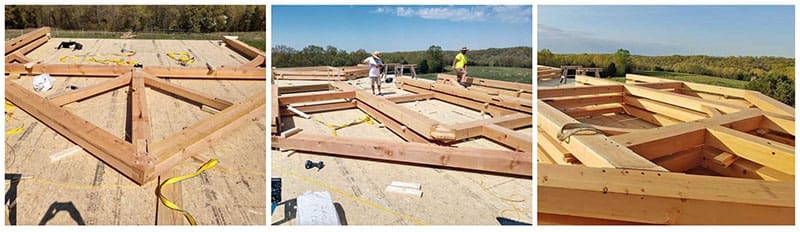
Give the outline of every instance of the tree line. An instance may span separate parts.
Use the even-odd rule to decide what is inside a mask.
[[[358,64],[364,59],[370,56],[370,52],[360,49],[350,52],[331,46],[322,47],[315,45],[310,45],[300,50],[284,45],[275,45],[272,51],[272,67],[328,66],[350,66]],[[453,59],[458,51],[444,51],[441,46],[433,45],[426,50],[422,51],[396,52],[384,52],[381,57],[384,63],[417,64],[417,73],[438,73],[450,68]],[[479,50],[472,50],[467,53],[468,61],[467,65],[478,66],[517,67],[532,68],[532,47],[512,47],[510,48],[494,48]]]
[[[65,5],[61,6],[41,5],[5,5],[5,12],[6,29],[16,29],[33,28],[46,26],[69,30],[126,31],[152,31],[201,33],[218,32],[249,31],[263,31],[266,26],[266,6],[262,5],[93,5]]]
[[[631,55],[626,49],[620,49],[614,54],[555,54],[546,48],[537,52],[538,63],[542,65],[557,67],[564,65],[580,65],[586,67],[599,67],[604,69],[602,76],[609,76],[622,77],[627,73],[639,71],[660,71],[686,73],[718,77],[738,80],[747,81],[746,89],[756,90],[787,104],[794,106],[794,59],[790,58],[765,56],[756,57],[752,56],[739,56],[719,57],[700,55],[683,56],[679,55],[667,56],[649,56]]]
[[[598,67],[606,69],[613,66],[618,70],[623,66],[626,72],[645,71],[661,71],[687,73],[712,76],[747,81],[754,78],[765,77],[771,72],[777,75],[784,75],[794,80],[794,60],[790,58],[762,56],[763,57],[743,56],[715,57],[702,55],[682,56],[678,55],[668,56],[649,56],[631,55],[627,50],[621,49],[615,54],[555,54],[547,49],[542,49],[537,53],[538,63],[542,65],[557,67],[564,65],[579,65],[587,67]],[[604,76],[624,76],[624,72],[606,72]],[[619,59],[621,53],[627,53],[628,59]]]

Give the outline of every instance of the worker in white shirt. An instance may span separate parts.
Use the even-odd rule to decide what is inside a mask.
[[[381,95],[381,91],[380,87],[381,79],[380,81],[381,70],[384,65],[380,58],[381,54],[379,51],[374,51],[371,57],[367,58],[361,63],[369,65],[369,77],[371,80],[371,86],[373,95],[375,95],[375,87],[377,84],[378,94],[376,95]]]

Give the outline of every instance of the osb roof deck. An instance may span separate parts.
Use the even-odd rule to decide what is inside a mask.
[[[262,67],[260,81],[256,74],[258,68],[242,67],[264,58],[256,56],[254,61],[245,53],[235,51],[231,44],[239,41],[226,41],[226,46],[209,47],[220,41],[189,41],[72,39],[83,43],[84,50],[54,49],[62,39],[40,36],[24,42],[15,52],[6,54],[6,71],[6,87],[12,86],[17,92],[42,97],[38,104],[5,95],[15,105],[12,119],[6,122],[6,128],[23,128],[23,132],[7,136],[6,171],[33,178],[12,181],[8,192],[14,194],[15,206],[11,222],[18,225],[43,224],[135,225],[187,224],[182,214],[163,207],[154,193],[159,182],[169,177],[191,173],[210,158],[217,158],[220,164],[197,177],[161,190],[165,196],[183,208],[189,210],[200,225],[265,224],[266,205],[265,182],[265,144],[266,122],[264,106],[246,109],[235,105],[242,103],[257,102],[257,96],[265,92],[265,73]],[[176,134],[184,133],[185,137],[199,138],[196,143],[187,140],[186,158],[161,171],[163,178],[137,179],[108,161],[108,157],[85,148],[63,158],[52,160],[49,156],[89,144],[74,135],[62,131],[41,113],[58,111],[53,105],[122,141],[134,141],[142,135],[141,128],[148,128],[150,148],[162,141],[173,141]],[[123,48],[137,52],[132,59],[153,70],[165,72],[152,77],[148,71],[125,66],[91,64],[62,64],[58,58],[67,55],[83,55],[114,58],[103,54],[117,54]],[[50,91],[32,92],[32,76],[54,70],[55,83]],[[211,123],[220,122],[218,115],[228,115],[234,108],[249,112],[218,125],[221,129],[214,131],[197,127],[199,122]],[[181,67],[174,61],[166,57],[166,52],[187,51],[197,58],[191,67]],[[136,120],[133,111],[147,112],[147,127]],[[200,132],[205,131],[212,133],[203,138],[195,137],[186,128]],[[237,77],[228,71],[233,69],[250,70]],[[183,73],[175,78],[165,78],[159,75],[177,72]],[[217,71],[207,69],[206,61],[213,64]],[[7,47],[19,39],[6,41]],[[88,142],[102,139],[89,137]],[[51,110],[41,111],[46,104]],[[27,63],[41,59],[42,63]],[[71,213],[57,212],[64,209]],[[167,70],[158,67],[173,67]]]
[[[585,86],[549,88],[538,88],[539,202],[539,222],[543,224],[616,224],[638,223],[655,224],[794,224],[794,109],[757,92],[628,74],[626,84],[587,76],[576,76],[576,82]]]
[[[530,175],[501,166],[497,161],[489,161],[482,167],[475,162],[465,162],[464,156],[507,159],[521,153],[531,159],[532,131],[530,114],[524,111],[519,114],[527,115],[515,125],[508,125],[509,137],[527,137],[527,147],[519,145],[525,152],[512,152],[514,148],[481,136],[479,132],[467,136],[471,138],[436,143],[436,139],[430,139],[405,124],[409,121],[423,121],[443,125],[486,121],[492,118],[488,112],[478,110],[438,98],[432,93],[414,87],[410,82],[434,84],[434,82],[397,77],[394,83],[383,83],[382,88],[383,96],[370,95],[369,78],[364,78],[343,82],[292,80],[276,80],[276,88],[281,94],[275,98],[274,106],[278,106],[281,115],[277,134],[273,136],[273,146],[292,151],[273,152],[273,177],[284,177],[283,193],[289,196],[298,195],[310,189],[331,191],[335,202],[345,205],[347,222],[351,224],[497,224],[497,215],[522,221],[532,221],[532,214],[529,202],[523,197],[531,194],[531,179],[516,177]],[[416,198],[383,191],[391,181],[415,182],[423,185],[424,197]],[[375,124],[358,124],[337,130],[333,137],[333,130],[316,120],[331,124],[344,124],[365,116],[369,115]],[[318,172],[306,170],[302,165],[305,160],[324,161],[327,166]],[[292,220],[283,220],[291,212],[279,207],[272,224],[293,224]],[[311,119],[304,118],[289,110],[288,105],[310,115]],[[502,110],[507,116],[513,112],[492,108],[496,118]],[[441,159],[442,152],[447,152],[451,163]],[[400,118],[404,113],[417,115],[420,117]],[[320,180],[324,185],[306,181],[308,179]],[[295,128],[302,128],[298,134],[289,134]],[[519,165],[523,166],[526,158],[519,157]],[[381,99],[389,101],[372,108]],[[497,196],[508,197],[505,201]],[[375,151],[364,153],[360,150]]]
[[[52,38],[47,43],[25,55],[35,60],[41,60],[48,64],[72,63],[83,64],[98,64],[90,61],[86,61],[84,56],[112,59],[128,59],[117,55],[123,49],[135,51],[136,55],[132,56],[131,60],[136,61],[146,66],[182,66],[177,62],[169,58],[165,52],[189,52],[196,60],[188,67],[205,67],[205,62],[210,62],[215,65],[237,66],[251,61],[235,51],[219,44],[224,44],[221,40],[155,40],[133,39],[90,39],[68,38]],[[83,44],[83,50],[74,50],[70,48],[55,49],[63,41],[74,41]],[[73,59],[65,58],[62,63],[60,59],[66,56],[79,56]]]

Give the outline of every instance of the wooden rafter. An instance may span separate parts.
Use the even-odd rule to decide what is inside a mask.
[[[272,142],[275,146],[283,148],[356,157],[436,166],[526,176],[532,176],[532,158],[529,153],[460,147],[459,148],[417,143],[394,142],[383,140],[339,137],[332,139],[328,136],[313,135],[302,133],[286,138],[276,136],[272,136]]]

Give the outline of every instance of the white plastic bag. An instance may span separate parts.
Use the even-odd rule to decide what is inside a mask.
[[[329,192],[316,192],[308,191],[297,197],[297,225],[340,225],[340,223],[337,212]]]
[[[33,86],[34,90],[38,92],[50,90],[53,86],[55,79],[48,74],[40,74],[42,75],[35,76],[33,79]]]

